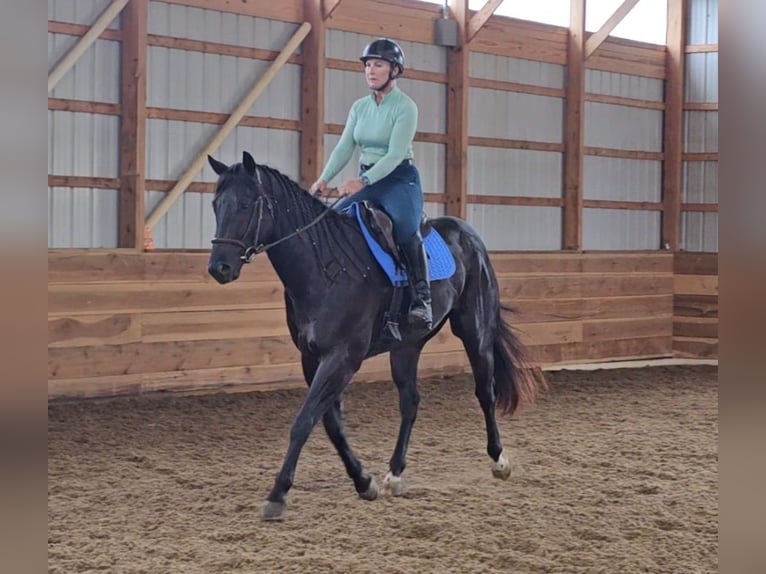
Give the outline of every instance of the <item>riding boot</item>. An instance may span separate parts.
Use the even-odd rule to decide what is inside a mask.
[[[409,309],[408,320],[410,324],[418,328],[432,329],[431,295],[426,251],[420,233],[416,232],[409,240],[399,245],[404,258],[412,295],[412,302]]]

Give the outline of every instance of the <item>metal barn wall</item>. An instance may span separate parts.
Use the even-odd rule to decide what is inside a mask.
[[[63,176],[77,176],[84,175],[114,179],[118,177],[118,142],[119,116],[61,110],[48,110],[48,173]],[[48,247],[84,247],[111,248],[117,246],[118,189],[103,189],[87,187],[48,187]],[[51,93],[49,97],[113,104],[119,103],[120,95],[119,90],[120,46],[118,41],[98,39],[63,77]],[[74,24],[89,25],[110,2],[107,0],[48,0],[48,19]],[[48,33],[48,65],[50,69],[77,42],[77,37],[64,34]],[[109,27],[119,27],[119,17]]]
[[[362,67],[359,57],[365,46],[376,37],[356,33],[329,29],[326,33],[326,57],[358,63],[358,69],[353,71],[330,69],[325,70],[325,122],[332,124],[344,125],[353,101],[371,94],[363,76]],[[418,132],[446,134],[446,84],[408,78],[406,72],[397,85],[418,103]],[[442,143],[415,141],[413,147],[416,161],[425,193],[441,194],[445,192],[444,181],[446,146]],[[406,67],[428,72],[447,73],[447,50],[442,47],[394,38],[401,45],[406,57]],[[333,186],[357,175],[359,159],[359,153],[357,149],[348,164],[332,181]],[[325,163],[339,138],[339,134],[326,134],[324,138]],[[425,211],[430,217],[444,214],[444,203],[425,202]]]
[[[663,144],[663,114],[661,110],[641,108],[606,103],[585,101],[585,146],[647,152],[661,152]],[[587,155],[587,149],[583,169],[583,199],[622,201],[661,202],[662,160]],[[583,248],[590,250],[629,250],[658,249],[661,235],[661,211],[608,209],[585,207],[583,215]],[[663,101],[663,80],[589,69],[586,73],[586,92],[596,94],[659,102]]]
[[[561,248],[562,219],[560,207],[510,205],[470,203],[472,195],[561,198],[563,167],[561,152],[502,148],[468,145],[468,197],[467,219],[480,232],[490,250],[557,250]],[[503,139],[511,139],[562,144],[563,140],[563,98],[472,87],[469,92],[469,136]],[[559,89],[564,88],[565,68],[560,65],[475,52],[470,53],[469,77],[510,82]]]
[[[682,202],[693,204],[718,204],[718,163],[717,159],[718,145],[718,51],[687,52],[685,63],[685,101],[689,104],[716,104],[713,110],[685,110],[684,115],[684,129],[683,133],[685,158],[683,172]],[[718,252],[718,211],[683,211],[681,223],[681,247],[687,251]],[[718,0],[690,0],[687,30],[687,44],[693,47],[701,45],[718,45]]]
[[[268,67],[268,61],[155,46],[149,46],[147,57],[147,106],[205,112],[230,113]],[[158,2],[149,2],[148,33],[174,37],[279,51],[297,29],[297,24]],[[219,129],[219,125],[161,119],[147,119],[147,180],[176,181],[186,170],[189,163]],[[275,167],[295,180],[299,172],[300,134],[296,131],[238,126],[212,154],[226,163],[236,162],[244,150],[251,152],[257,161]],[[153,230],[154,245],[159,248],[208,248],[214,233],[214,221],[211,194],[186,192],[175,202]],[[288,63],[283,67],[245,115],[300,120],[300,66]],[[165,194],[161,191],[147,190],[146,206],[148,215]],[[215,182],[215,174],[206,164],[194,181]]]

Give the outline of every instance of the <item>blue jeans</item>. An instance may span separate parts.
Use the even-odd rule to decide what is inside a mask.
[[[413,163],[399,165],[387,176],[375,183],[350,196],[344,198],[334,205],[334,209],[339,211],[347,208],[354,202],[368,201],[383,209],[392,220],[394,240],[399,244],[405,243],[418,231],[422,215],[424,201],[419,172]]]

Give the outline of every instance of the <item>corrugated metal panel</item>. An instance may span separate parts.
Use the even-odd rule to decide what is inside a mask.
[[[409,79],[405,77],[398,81],[398,86],[414,100],[418,106],[418,131],[442,134],[446,133],[446,123],[447,85],[443,84]]]
[[[153,107],[229,113],[238,105],[241,100],[268,68],[269,62],[216,54],[208,54],[151,46],[148,50],[147,93],[147,105]],[[301,67],[293,64],[286,64],[263,91],[248,111],[248,115],[296,120],[300,119],[300,89]]]
[[[683,165],[683,180],[682,201],[689,203],[718,203],[718,162],[713,161],[705,162],[692,162],[686,161]]]
[[[393,38],[401,47],[405,55],[405,67],[414,69],[439,73],[446,73],[447,67],[447,53],[445,48],[439,46],[408,41]],[[326,31],[325,57],[353,61],[357,61],[363,51],[365,46],[377,37],[331,29]],[[360,73],[362,68],[360,63]]]
[[[147,130],[147,179],[176,180],[187,168],[189,163],[207,141],[209,134],[216,126],[192,123],[160,120],[149,120]],[[257,162],[274,167],[296,181],[299,176],[299,156],[300,136],[298,132],[238,126],[224,141],[218,150],[214,150],[212,155],[227,165],[241,161],[243,151],[249,151]],[[171,207],[155,228],[153,239],[157,248],[208,248],[213,234],[215,225],[211,207],[212,194],[185,192]],[[151,212],[166,193],[148,191],[146,195],[147,214]],[[216,182],[217,176],[206,163],[195,181]]]
[[[119,154],[118,145],[119,117],[113,116],[64,111],[56,111],[48,110],[48,173],[55,175],[68,175],[106,177],[118,177]]]
[[[686,251],[718,252],[718,213],[696,212],[683,212],[681,221],[682,227],[681,231],[682,237],[682,249]]]
[[[477,231],[483,239],[489,250],[561,250],[562,218],[561,209],[556,207],[468,204],[467,209],[467,220]]]
[[[663,80],[632,75],[609,72],[591,69],[586,69],[586,92],[591,93],[656,101],[663,101],[664,95]]]
[[[482,195],[548,197],[562,197],[562,154],[558,152],[546,152],[531,150],[488,148],[469,145],[468,154],[468,193]]]
[[[718,44],[718,0],[691,0],[689,8],[689,17],[687,35],[689,44]]]
[[[583,248],[587,250],[657,250],[660,245],[661,223],[661,213],[657,211],[647,211],[585,208],[583,212]]]
[[[73,99],[111,103],[120,103],[120,42],[105,40],[96,40],[82,55],[60,80],[49,96],[54,98]],[[51,71],[55,65],[74,45],[78,39],[74,36],[48,33],[48,67]]]
[[[215,219],[212,207],[213,194],[205,193],[185,192],[170,208],[167,213],[157,224],[153,230],[153,240],[156,248],[191,249],[210,249],[210,242],[215,233]],[[149,191],[146,195],[147,213],[151,212],[162,199],[166,193]]]
[[[442,144],[419,142],[414,142],[413,149],[416,165],[420,174],[422,187],[425,193],[445,193],[445,187],[446,145]]]
[[[584,198],[591,199],[656,202],[661,201],[662,169],[662,162],[658,161],[589,156],[585,156],[583,177],[584,183]]]
[[[691,153],[706,152],[710,153],[718,151],[718,111],[686,111],[684,114],[684,151]]]
[[[48,248],[117,248],[118,210],[118,191],[105,189],[48,187]]]
[[[329,123],[345,124],[351,105],[359,98],[369,94],[362,74],[338,70],[326,69],[325,74],[325,121]]]
[[[685,101],[692,102],[718,102],[718,53],[714,52],[708,53],[694,53],[686,55],[685,76]]]
[[[585,145],[590,146],[630,150],[653,151],[661,151],[663,142],[663,114],[661,110],[654,110],[591,102],[585,102]]]
[[[218,126],[209,124],[149,119],[147,123],[147,179],[176,179],[181,176],[197,153],[202,149]],[[251,153],[257,162],[272,165],[293,179],[298,178],[300,133],[291,131],[239,126],[224,140],[220,148],[212,153],[216,158],[228,164],[241,161],[242,151],[246,150]],[[206,165],[195,181],[215,182],[217,177]]]
[[[418,107],[418,131],[432,133],[446,133],[446,85],[437,83],[402,78],[398,83],[399,87],[414,100]],[[345,124],[349,110],[354,101],[362,97],[368,96],[370,92],[364,80],[362,73],[328,69],[325,73],[325,84],[326,88],[325,101],[325,120],[329,123]]]
[[[280,51],[298,28],[298,24],[263,18],[258,18],[230,13],[153,1],[149,3],[148,32],[154,34],[257,48],[269,50]],[[299,48],[295,53],[301,53]]]
[[[472,77],[511,82],[562,89],[565,85],[565,67],[560,65],[476,52],[470,52],[469,75]]]
[[[469,99],[469,136],[473,136],[561,143],[562,139],[563,116],[564,104],[562,99],[551,97],[478,88],[470,88]]]
[[[84,25],[91,25],[113,0],[48,0],[48,19],[54,21],[72,23]],[[110,28],[118,28],[120,24],[120,14],[109,25]]]

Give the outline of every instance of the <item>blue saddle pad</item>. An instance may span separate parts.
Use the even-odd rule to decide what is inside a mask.
[[[435,228],[431,228],[423,240],[427,255],[430,282],[449,278],[454,274],[456,267],[454,258],[445,241]],[[347,209],[355,215],[369,248],[394,287],[408,284],[406,272],[397,266],[392,256],[383,249],[368,229],[360,214],[358,204],[354,203]]]

